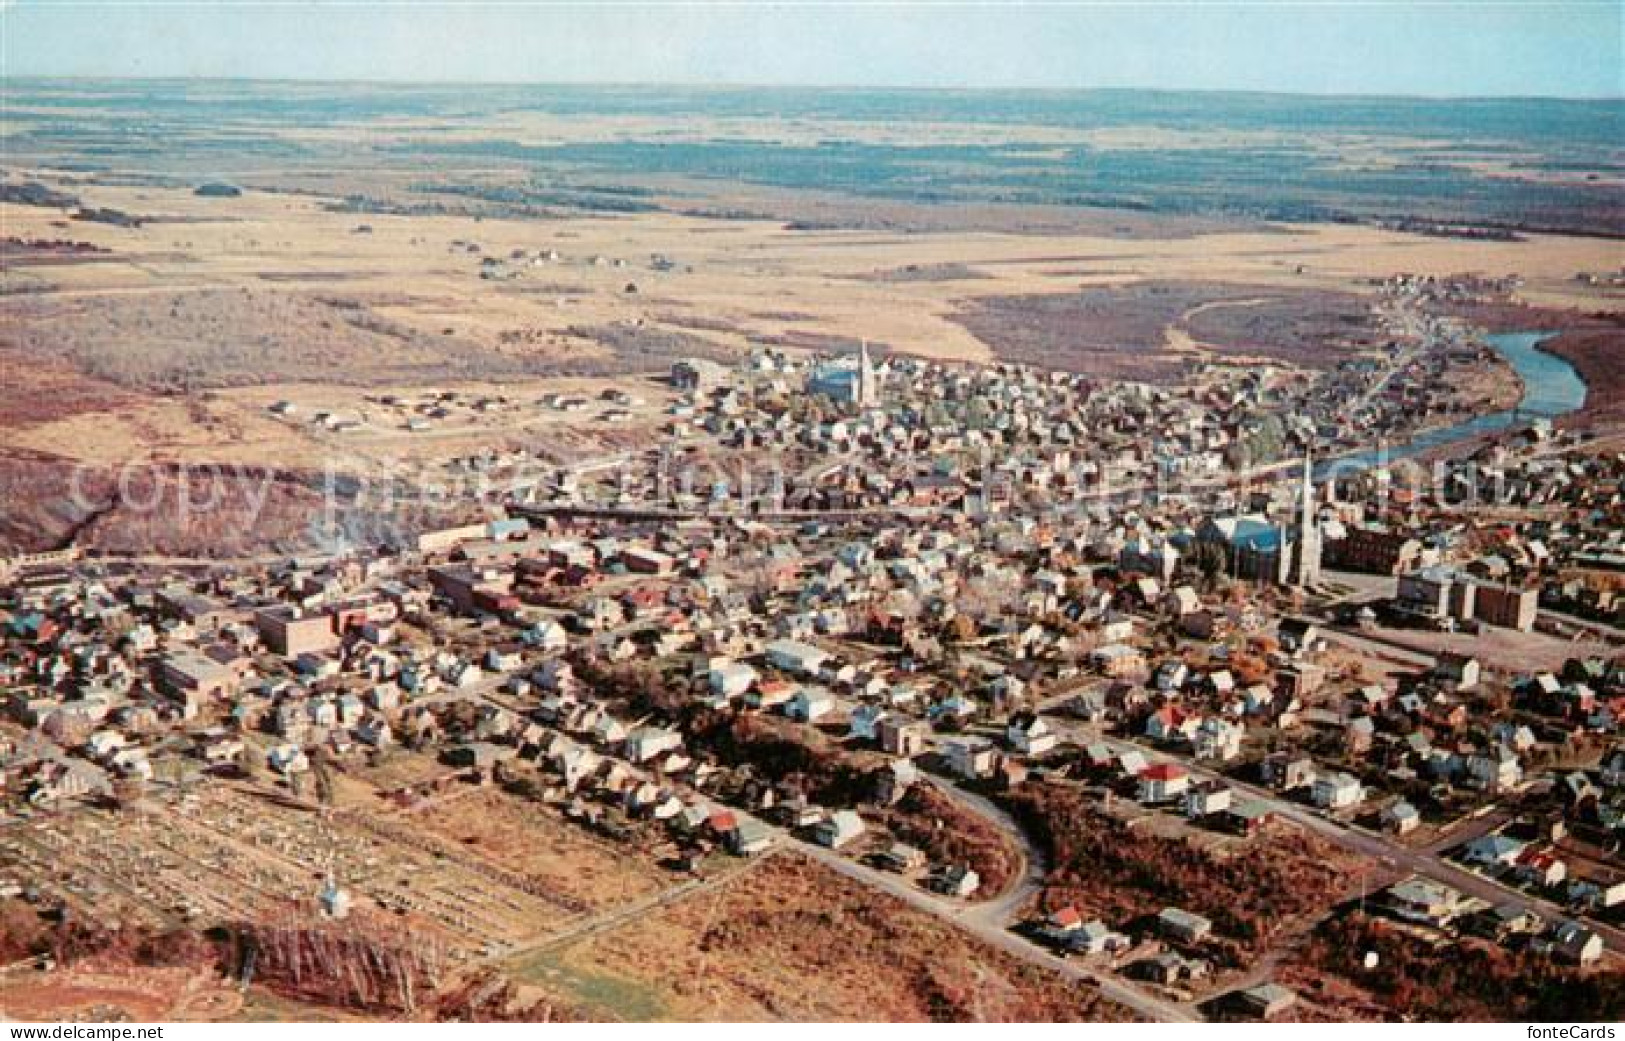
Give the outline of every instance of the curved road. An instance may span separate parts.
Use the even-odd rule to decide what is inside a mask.
[[[1023,859],[1023,872],[1000,893],[959,909],[960,918],[1008,929],[1017,913],[1040,891],[1048,871],[1047,855],[1009,813],[982,795],[968,791],[942,778],[928,777],[928,782],[949,798],[992,822],[1015,841]]]

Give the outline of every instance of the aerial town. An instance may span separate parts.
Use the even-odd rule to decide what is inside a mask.
[[[735,884],[773,862],[811,861],[1024,962],[1049,968],[1130,1018],[1383,1018],[1404,1012],[1393,991],[1367,978],[1441,945],[1482,963],[1516,1002],[1532,977],[1607,1015],[1625,942],[1625,756],[1620,574],[1625,454],[1593,451],[1593,436],[1533,415],[1431,463],[1357,456],[1376,432],[1397,444],[1466,412],[1456,375],[1488,349],[1469,325],[1429,317],[1419,280],[1395,277],[1375,305],[1386,342],[1316,379],[1286,367],[1202,364],[1185,385],[1154,387],[1015,365],[954,365],[900,355],[755,352],[737,365],[682,358],[648,381],[664,437],[644,451],[544,473],[522,456],[458,461],[492,477],[484,521],[260,566],[154,565],[65,549],[10,558],[4,577],[0,758],[7,809],[0,894],[79,936],[230,928],[233,974],[341,1007],[418,1013],[447,979],[500,979],[575,938],[648,916],[687,888]],[[371,975],[300,979],[305,962],[356,956],[368,944]],[[650,407],[624,391],[594,403],[555,394],[515,405],[542,410]],[[288,421],[315,422],[284,400],[270,408]]]

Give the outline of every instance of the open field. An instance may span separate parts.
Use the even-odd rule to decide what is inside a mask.
[[[1291,349],[1290,360],[1303,360],[1297,341],[1313,331],[1293,323],[1295,299],[1347,310],[1365,280],[1399,271],[1521,273],[1527,298],[1570,306],[1603,306],[1604,297],[1574,282],[1576,272],[1605,268],[1615,251],[1606,241],[1538,236],[1515,242],[1462,242],[1357,227],[1299,226],[1288,232],[1245,229],[1127,242],[1107,238],[983,233],[874,234],[845,231],[796,231],[760,222],[650,214],[528,220],[368,216],[364,235],[355,216],[328,212],[317,199],[252,192],[233,199],[202,199],[176,189],[97,187],[83,192],[112,208],[160,208],[187,222],[126,227],[76,223],[74,232],[121,260],[52,267],[50,291],[12,293],[0,306],[8,320],[7,346],[29,357],[67,358],[84,371],[139,391],[313,382],[371,385],[661,370],[674,354],[729,356],[752,342],[799,335],[852,344],[863,337],[909,353],[986,361],[1002,338],[962,316],[988,312],[994,325],[1020,315],[1029,296],[1039,314],[1077,299],[1080,321],[1109,308],[1111,322],[1079,329],[1078,349],[1110,336],[1112,349],[1160,357],[1172,334],[1244,356]],[[37,207],[0,205],[8,233],[32,238],[51,234],[59,214]],[[481,259],[508,257],[524,250],[508,278],[480,278]],[[1094,287],[1199,282],[1177,293]],[[960,277],[885,277],[910,268]],[[7,265],[8,277],[33,267],[25,255]],[[1196,306],[1217,301],[1231,305],[1192,314]],[[671,268],[653,268],[651,256],[670,257]]]
[[[9,862],[103,921],[150,928],[257,921],[269,909],[312,899],[328,870],[354,891],[359,902],[395,917],[406,927],[470,954],[543,936],[591,911],[658,890],[664,877],[648,858],[610,850],[539,807],[524,806],[496,793],[475,793],[473,804],[456,801],[414,817],[352,806],[330,815],[256,791],[218,786],[174,805],[157,804],[129,820],[91,811],[7,829],[2,835]],[[492,818],[503,820],[505,832],[485,833]],[[469,828],[479,829],[484,839],[472,843]]]
[[[630,924],[567,947],[524,956],[508,968],[516,979],[558,993],[612,1018],[720,1021],[917,1021],[921,1020],[1070,1021],[1121,1018],[1124,1014],[1058,974],[1051,974],[973,940],[947,925],[797,856],[781,854],[760,865],[737,884],[694,896]]]
[[[1625,290],[1598,286],[1595,299],[1569,308],[1560,305],[1540,306],[1536,295],[1520,294],[1524,299],[1497,304],[1472,304],[1457,309],[1466,318],[1491,331],[1548,330],[1558,333],[1542,347],[1569,362],[1588,386],[1586,403],[1575,419],[1594,426],[1616,426],[1625,416]]]
[[[1618,1019],[1625,1008],[1625,985],[1617,956],[1585,969],[1555,965],[1535,955],[1504,950],[1491,943],[1470,939],[1451,940],[1433,931],[1351,913],[1327,920],[1281,963],[1281,979],[1304,997],[1303,1018],[1333,1021],[1500,1021],[1511,1017],[1541,1022],[1562,1019],[1604,1022]],[[1376,968],[1365,968],[1360,962],[1368,950],[1378,954]]]
[[[670,393],[651,378],[678,356],[740,357],[752,343],[843,350],[866,338],[889,349],[947,360],[1039,362],[1107,376],[1171,379],[1195,356],[1323,367],[1371,339],[1363,309],[1370,280],[1396,271],[1521,273],[1522,297],[1570,310],[1614,307],[1607,290],[1577,283],[1575,273],[1606,268],[1616,252],[1608,240],[1535,236],[1512,242],[1468,242],[1351,226],[1306,225],[1270,229],[1214,223],[1133,239],[1055,232],[793,230],[786,224],[658,212],[517,219],[334,213],[321,197],[250,191],[237,198],[201,198],[182,188],[78,185],[73,190],[100,207],[173,216],[136,227],[66,220],[58,209],[0,203],[5,236],[25,241],[67,235],[100,250],[82,262],[28,249],[6,257],[0,306],[0,363],[8,382],[0,479],[24,488],[68,485],[59,468],[83,462],[99,468],[80,484],[103,491],[124,464],[227,464],[277,473],[273,509],[255,533],[239,520],[155,533],[100,492],[77,510],[61,495],[20,498],[2,533],[10,545],[47,548],[79,533],[91,543],[124,548],[157,535],[166,549],[207,553],[250,533],[263,546],[309,543],[297,504],[324,470],[376,475],[437,465],[487,448],[528,450],[553,459],[591,458],[650,441]],[[420,396],[431,388],[507,400],[493,411],[461,412],[409,430],[410,413],[379,400]],[[615,387],[642,400],[621,423],[606,422],[597,395]],[[582,395],[596,404],[587,413],[559,414],[537,404],[547,392]],[[481,278],[483,259],[497,257],[506,278]],[[351,425],[336,432],[312,421],[324,412]],[[1589,374],[1609,380],[1604,347]],[[274,418],[268,408],[286,400],[298,413]],[[363,510],[351,530],[371,530]],[[111,512],[80,532],[99,507]]]
[[[1618,109],[1612,103],[1521,99],[1454,101],[1115,91],[933,91],[524,86],[388,88],[370,85],[16,80],[0,130],[15,161],[69,162],[83,181],[116,178],[228,178],[255,187],[293,172],[301,189],[356,196],[351,207],[546,215],[577,208],[609,213],[724,210],[832,226],[978,226],[955,210],[1021,204],[1041,225],[1139,230],[1172,220],[1193,224],[1217,216],[1295,220],[1420,220],[1447,233],[1456,227],[1621,231]],[[816,192],[862,199],[869,213],[793,208]],[[424,169],[456,171],[451,183],[421,178]],[[749,185],[752,197],[737,199],[718,182]],[[889,217],[875,207],[901,207],[913,214]]]
[[[421,473],[490,447],[558,461],[590,459],[651,442],[671,398],[655,380],[677,356],[737,359],[753,347],[845,351],[859,343],[952,362],[1025,361],[1098,375],[1170,381],[1200,358],[1323,369],[1377,341],[1367,309],[1377,281],[1397,274],[1519,276],[1514,301],[1578,331],[1557,343],[1593,384],[1592,413],[1617,413],[1616,335],[1591,315],[1620,311],[1620,289],[1589,277],[1618,269],[1620,220],[1616,117],[1608,106],[1407,103],[1400,119],[1328,99],[1290,108],[1263,97],[685,91],[654,98],[645,90],[292,88],[27,82],[16,84],[2,124],[9,168],[0,172],[0,371],[10,392],[0,404],[0,484],[26,491],[0,525],[6,547],[46,548],[73,540],[122,548],[158,537],[169,550],[219,554],[246,540],[280,549],[319,542],[299,519],[315,475]],[[156,530],[108,490],[125,464],[224,464],[274,475],[271,511],[252,533],[238,501],[257,494],[254,480],[233,476],[215,522]],[[430,388],[507,400],[478,414],[462,409],[432,421],[379,399],[419,397]],[[546,392],[585,395],[596,407],[567,415],[537,405]],[[612,418],[596,396],[614,387],[643,402]],[[184,481],[147,474],[136,490],[179,498]],[[59,494],[77,463],[91,464],[81,503]],[[351,536],[375,530],[379,519],[358,508],[343,523]],[[285,400],[299,411],[277,419],[268,409]]]
[[[1260,953],[1349,894],[1361,873],[1372,870],[1372,863],[1341,851],[1317,837],[1288,826],[1265,839],[1249,840],[1198,829],[1171,815],[1149,813],[1129,803],[1103,805],[1078,789],[1038,789],[1014,797],[1012,811],[1048,850],[1052,865],[1041,900],[1048,911],[1075,904],[1086,917],[1099,916],[1117,928],[1173,905],[1212,918],[1217,936],[1240,952]]]
[[[1417,629],[1378,627],[1372,630],[1373,635],[1384,642],[1434,655],[1452,652],[1461,653],[1466,647],[1488,667],[1514,673],[1524,670],[1561,670],[1564,662],[1572,658],[1608,653],[1610,647],[1602,641],[1552,635],[1536,631],[1527,632],[1492,626],[1483,626],[1478,633],[1468,636]]]
[[[48,976],[26,970],[0,979],[0,1018],[30,1022],[219,1022],[234,1019],[243,1010],[244,998],[238,989],[209,970],[180,967],[143,967],[105,959],[92,959]]]
[[[554,810],[524,801],[495,789],[456,799],[413,815],[411,825],[450,842],[590,911],[602,911],[658,893],[667,879],[652,857],[632,844],[615,844],[593,837],[578,825],[566,821]]]

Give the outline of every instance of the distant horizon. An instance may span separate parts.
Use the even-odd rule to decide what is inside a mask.
[[[1439,102],[1545,101],[1583,103],[1625,103],[1625,91],[1615,94],[1451,94],[1326,91],[1221,87],[1177,87],[1124,85],[1076,86],[951,86],[928,84],[885,84],[786,82],[733,82],[666,80],[531,80],[471,79],[445,80],[274,76],[73,74],[0,74],[0,83],[81,83],[294,84],[307,86],[390,87],[419,89],[474,88],[667,89],[726,92],[768,89],[788,91],[968,94],[1048,94],[1133,93],[1298,98],[1332,101],[1340,99]]]
[[[229,0],[213,4],[182,0],[0,0],[0,66],[6,78],[342,83],[412,86],[612,86],[954,91],[1147,91],[1367,98],[1617,100],[1625,97],[1625,14],[1617,0],[1424,0],[1046,0],[1017,4],[977,0],[729,0],[708,4],[663,0]]]

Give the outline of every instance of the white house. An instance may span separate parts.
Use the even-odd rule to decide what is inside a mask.
[[[981,738],[967,737],[944,742],[943,749],[949,771],[964,779],[974,779],[989,776],[994,769],[996,756],[990,744]]]
[[[1329,772],[1316,777],[1312,787],[1311,796],[1315,805],[1325,809],[1338,810],[1358,805],[1364,796],[1362,783],[1357,778],[1349,774],[1340,772]]]
[[[631,760],[636,763],[646,762],[664,753],[678,749],[682,744],[681,735],[676,731],[650,726],[643,726],[633,730],[626,736],[626,753]]]
[[[785,713],[791,719],[809,723],[814,722],[835,710],[835,700],[827,691],[803,688],[786,704]]]
[[[814,837],[820,844],[833,849],[840,849],[864,833],[865,826],[861,818],[856,812],[849,810],[841,810],[833,813],[814,827]]]
[[[1054,749],[1058,740],[1057,736],[1044,719],[1033,713],[1018,713],[1010,719],[1006,731],[1006,738],[1011,747],[1021,753],[1028,755],[1042,755]]]
[[[777,640],[767,645],[765,650],[768,663],[778,670],[802,676],[815,676],[830,659],[830,655],[814,646],[796,640]]]
[[[714,663],[709,670],[708,685],[713,692],[726,698],[735,698],[743,696],[746,692],[758,679],[758,672],[748,664],[727,660]]]
[[[1138,800],[1144,803],[1159,803],[1171,801],[1183,795],[1190,786],[1190,774],[1184,767],[1174,763],[1157,763],[1140,770],[1138,776]]]

